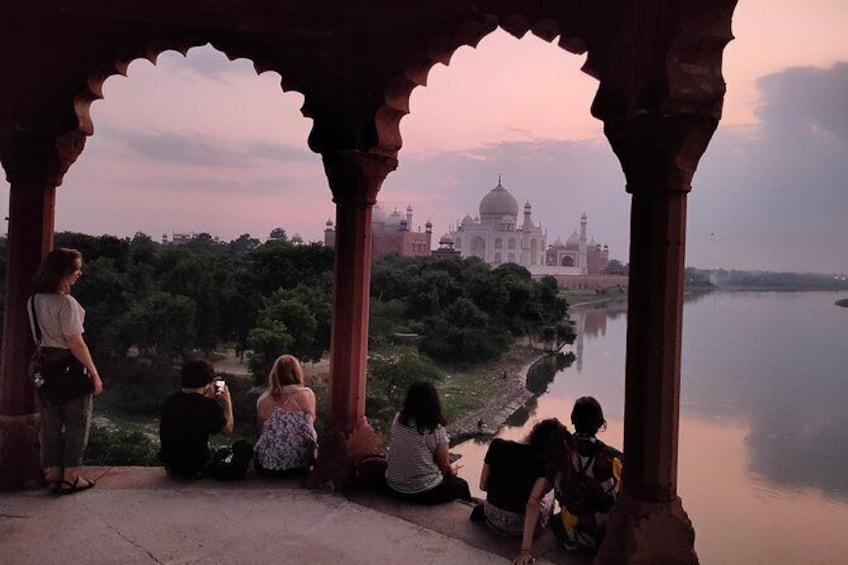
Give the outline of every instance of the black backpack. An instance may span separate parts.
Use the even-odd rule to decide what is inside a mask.
[[[249,463],[253,455],[253,448],[250,444],[243,440],[237,440],[231,448],[224,448],[217,451],[213,456],[213,460],[209,467],[209,474],[216,479],[220,481],[226,481],[241,480],[245,479],[247,474]]]
[[[569,459],[570,463],[558,490],[558,497],[560,504],[564,506],[570,514],[577,516],[589,516],[599,513],[606,513],[610,511],[615,501],[615,497],[605,491],[602,481],[594,476],[596,463],[599,457],[605,458],[614,454],[607,452],[604,444],[599,441],[593,442],[583,442],[575,443],[574,450],[577,456],[576,461],[573,454]]]

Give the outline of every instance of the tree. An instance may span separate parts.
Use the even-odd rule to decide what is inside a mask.
[[[228,245],[229,250],[238,255],[246,253],[256,248],[261,244],[259,239],[252,237],[247,233],[241,235],[236,239],[230,242]]]
[[[274,361],[278,356],[290,349],[293,339],[284,323],[280,321],[266,318],[261,320],[258,326],[250,331],[247,338],[247,345],[251,350],[248,354],[248,366],[254,377],[254,382],[258,385],[264,384]]]
[[[271,230],[267,239],[271,240],[287,242],[288,240],[287,234],[284,228],[278,227]]]
[[[173,358],[186,355],[194,344],[193,328],[196,306],[190,298],[158,291],[132,305],[123,320],[120,332],[120,338],[125,351],[132,345],[137,345],[140,357],[157,358]]]
[[[627,267],[621,263],[621,261],[614,259],[610,259],[605,269],[604,273],[608,275],[627,275]]]
[[[419,380],[437,381],[443,379],[443,373],[428,357],[421,355],[413,349],[405,347],[391,349],[384,353],[369,353],[368,363],[366,411],[372,424],[378,421],[378,427],[387,427],[410,384]]]

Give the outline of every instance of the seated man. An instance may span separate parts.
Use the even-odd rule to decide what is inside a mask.
[[[170,475],[188,478],[195,478],[211,474],[214,456],[208,442],[209,436],[223,432],[231,436],[234,426],[232,403],[229,389],[224,385],[217,389],[213,382],[215,374],[212,366],[204,360],[188,360],[181,369],[181,389],[169,397],[163,406],[160,423],[160,443],[159,459],[165,464]]]

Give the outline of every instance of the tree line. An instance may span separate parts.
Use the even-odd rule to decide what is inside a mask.
[[[281,353],[290,353],[307,362],[320,360],[329,349],[332,308],[333,249],[317,243],[294,245],[278,227],[264,243],[246,233],[229,243],[201,233],[182,245],[164,245],[139,232],[132,238],[64,232],[55,234],[55,246],[78,248],[84,256],[83,276],[74,288],[74,294],[86,310],[86,340],[103,372],[135,411],[150,412],[157,410],[163,389],[173,385],[174,368],[186,357],[199,354],[207,356],[223,344],[245,353],[256,384],[263,383],[273,360]],[[567,317],[567,302],[558,297],[555,280],[533,281],[526,269],[510,264],[493,269],[478,259],[404,258],[390,255],[373,265],[369,342],[374,351],[392,344],[399,334],[414,334],[418,351],[440,363],[475,363],[497,359],[517,337],[527,336],[548,341],[574,339]],[[0,242],[0,269],[5,270],[5,239]],[[397,392],[388,385],[392,397]]]

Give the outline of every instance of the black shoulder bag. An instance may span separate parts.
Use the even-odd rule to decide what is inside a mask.
[[[93,389],[93,385],[86,368],[72,353],[68,348],[41,347],[42,335],[35,308],[33,295],[29,302],[37,348],[30,365],[30,377],[42,400],[55,405],[61,405],[91,393]]]

